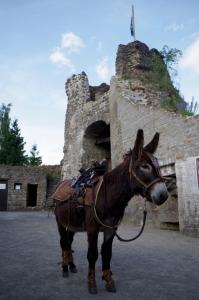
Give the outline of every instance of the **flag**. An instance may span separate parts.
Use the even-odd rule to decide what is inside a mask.
[[[131,36],[134,37],[135,40],[135,29],[134,14],[134,7],[132,4],[132,13],[130,26]]]

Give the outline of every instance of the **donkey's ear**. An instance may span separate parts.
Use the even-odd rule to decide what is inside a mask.
[[[142,129],[139,129],[137,132],[137,136],[135,142],[134,147],[133,149],[138,159],[141,158],[142,153],[143,149],[144,141],[144,134]]]
[[[148,153],[154,154],[158,146],[159,140],[159,134],[157,131],[150,143],[144,147],[144,149],[146,152],[150,152]]]

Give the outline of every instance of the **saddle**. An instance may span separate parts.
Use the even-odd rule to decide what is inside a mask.
[[[89,205],[89,207],[92,203],[92,189],[91,187],[87,188],[84,187],[80,188],[78,195],[72,185],[72,180],[63,180],[57,188],[55,192],[52,196],[53,200],[58,203],[60,202],[64,202],[68,200],[72,200],[77,202],[80,205]],[[88,195],[87,196],[87,197],[84,196]],[[88,196],[89,194],[89,198]]]
[[[81,168],[79,171],[80,172],[80,176],[74,181],[75,180],[65,180],[60,183],[56,189],[56,190],[52,196],[53,200],[57,202],[62,202],[66,201],[70,199],[76,200],[79,204],[86,205],[91,205],[93,200],[92,193],[92,187],[93,187],[98,183],[99,179],[99,177],[103,175],[107,170],[107,161],[105,160],[100,161],[102,162],[94,161],[93,164],[90,168],[86,169]]]

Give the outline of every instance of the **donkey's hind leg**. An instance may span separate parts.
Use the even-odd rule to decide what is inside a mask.
[[[60,235],[60,244],[62,251],[62,263],[63,277],[68,277],[68,268],[73,273],[77,273],[77,269],[74,263],[72,251],[71,247],[73,240],[74,234],[75,233],[65,229],[63,226],[59,225],[58,228]]]

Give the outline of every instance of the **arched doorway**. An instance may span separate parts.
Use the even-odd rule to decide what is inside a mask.
[[[106,122],[100,120],[93,123],[87,127],[85,131],[83,144],[84,152],[82,159],[83,160],[82,162],[84,166],[88,166],[91,162],[93,160],[100,160],[104,158],[108,160],[109,169],[111,169],[111,154],[110,133],[110,124],[106,124]]]

